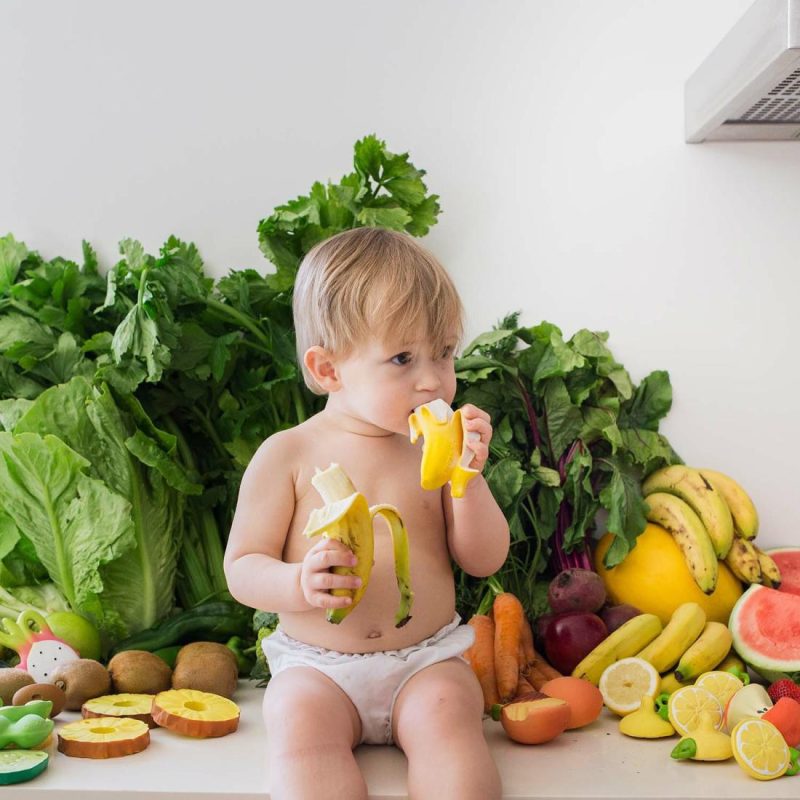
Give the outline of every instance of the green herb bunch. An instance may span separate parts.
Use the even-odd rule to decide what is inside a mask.
[[[457,404],[473,403],[490,413],[495,428],[485,478],[509,522],[512,542],[509,558],[494,579],[521,599],[531,617],[545,610],[547,578],[566,567],[592,568],[588,550],[599,511],[607,512],[607,527],[615,536],[605,560],[609,568],[621,562],[646,524],[646,509],[640,487],[642,478],[657,467],[681,461],[664,436],[658,433],[658,423],[671,408],[672,394],[668,373],[655,370],[635,387],[629,375],[607,347],[608,333],[580,330],[567,341],[558,327],[546,321],[534,327],[521,327],[515,312],[469,344],[456,364],[458,383]],[[486,580],[475,579],[461,573],[458,579],[458,604],[462,614],[473,614],[489,588]]]

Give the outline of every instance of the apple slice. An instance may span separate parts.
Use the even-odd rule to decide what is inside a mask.
[[[154,721],[159,725],[175,732],[198,738],[221,737],[237,730],[239,719],[239,708],[234,702],[219,695],[192,689],[177,689],[158,693],[153,701],[152,714]]]
[[[151,715],[152,706],[155,695],[146,694],[120,693],[101,696],[85,701],[81,709],[83,718],[111,717],[136,719],[146,723],[151,728],[158,727]]]
[[[68,756],[101,759],[117,757],[133,754],[144,750],[150,743],[149,727],[144,722],[134,719],[109,717],[86,718],[66,725],[58,732],[58,750]]]
[[[566,729],[571,717],[570,706],[564,699],[549,697],[517,700],[502,707],[501,722],[506,733],[512,740],[525,744],[539,744],[552,740]]]

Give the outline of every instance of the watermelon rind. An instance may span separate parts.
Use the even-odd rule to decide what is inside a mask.
[[[46,752],[35,750],[2,750],[0,754],[0,785],[7,785],[29,781],[44,771],[48,767],[49,756]]]
[[[747,643],[739,621],[743,611],[748,604],[756,601],[760,592],[772,592],[786,599],[795,597],[795,595],[785,594],[762,585],[754,584],[749,587],[741,596],[731,611],[728,625],[733,639],[733,648],[746,664],[771,683],[786,677],[800,684],[800,640],[798,645],[796,658],[786,659],[775,659],[755,649]]]

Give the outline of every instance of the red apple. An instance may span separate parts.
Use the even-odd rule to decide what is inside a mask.
[[[547,626],[544,637],[546,658],[557,670],[566,675],[570,675],[579,662],[602,641],[608,636],[606,625],[597,614],[582,612],[568,612],[555,616]]]

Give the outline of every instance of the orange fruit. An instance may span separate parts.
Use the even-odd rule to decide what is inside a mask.
[[[742,585],[723,562],[719,562],[719,575],[716,590],[710,595],[705,595],[694,582],[678,546],[671,535],[662,527],[648,522],[644,532],[637,537],[635,546],[621,563],[609,570],[604,567],[603,559],[614,538],[610,532],[599,541],[595,551],[595,569],[603,579],[610,601],[616,604],[626,603],[634,606],[643,612],[657,614],[665,626],[677,607],[687,602],[696,602],[705,611],[707,619],[727,624],[732,609],[742,592]]]

